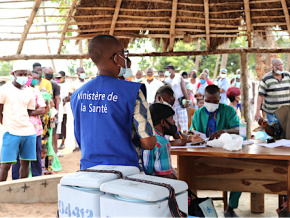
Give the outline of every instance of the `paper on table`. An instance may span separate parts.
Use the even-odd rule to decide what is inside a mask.
[[[250,145],[255,143],[253,141],[245,140],[243,141],[243,145]]]
[[[290,147],[290,140],[282,139],[280,140],[279,140],[274,143],[265,143],[257,144],[268,148],[273,148],[282,146],[285,147]]]
[[[186,148],[202,148],[206,147],[206,144],[198,145],[194,145],[194,146],[190,144],[192,143],[188,143],[184,146],[171,146],[171,149]]]
[[[207,139],[206,134],[193,130],[191,131],[195,134],[199,134],[202,139]]]

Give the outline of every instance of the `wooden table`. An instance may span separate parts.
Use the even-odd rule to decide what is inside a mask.
[[[267,148],[255,144],[245,146],[239,151],[227,151],[222,148],[205,147],[205,148],[194,148],[171,149],[171,155],[177,155],[178,177],[179,179],[187,182],[191,190],[195,192],[198,190],[211,190],[230,191],[243,192],[281,194],[290,196],[290,148],[285,147],[271,148]],[[290,211],[290,201],[288,201],[288,211]]]

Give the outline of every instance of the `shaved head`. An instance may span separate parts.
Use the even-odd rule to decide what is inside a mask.
[[[95,36],[90,42],[88,48],[88,52],[90,57],[96,65],[97,65],[103,61],[105,59],[109,59],[116,53],[122,51],[122,46],[118,40],[114,37],[110,35],[97,35],[99,36]]]

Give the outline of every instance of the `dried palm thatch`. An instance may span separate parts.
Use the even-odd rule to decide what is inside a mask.
[[[131,0],[123,0],[119,12],[113,35],[118,36],[125,46],[135,38],[150,37],[154,39],[157,44],[163,43],[163,50],[167,50],[170,40],[170,29],[173,4],[173,0],[153,0],[149,1]],[[240,12],[221,13],[225,10],[241,10],[242,0],[236,1],[232,0],[234,4],[224,0],[211,0],[209,8],[210,30],[213,34],[210,38],[211,49],[214,49],[228,40],[236,38],[241,24],[242,17]],[[80,36],[92,36],[98,34],[109,34],[111,29],[111,25],[117,3],[118,0],[109,0],[105,1],[101,0],[81,0],[76,8],[75,19],[78,22],[92,22],[95,24],[89,25],[77,25],[81,31]],[[201,37],[205,37],[206,33],[205,16],[203,0],[179,0],[177,4],[177,10],[174,31],[174,41],[182,39],[186,42],[191,42]],[[94,17],[77,17],[81,15],[96,15]],[[91,10],[84,10],[84,7],[93,9]]]

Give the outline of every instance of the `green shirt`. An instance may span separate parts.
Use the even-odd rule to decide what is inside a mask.
[[[216,131],[224,129],[230,129],[239,126],[239,119],[233,107],[223,104],[220,103],[219,106],[216,123]],[[205,110],[204,106],[195,111],[190,129],[192,130],[193,129],[199,132],[204,133],[206,134],[206,130],[209,117]]]

